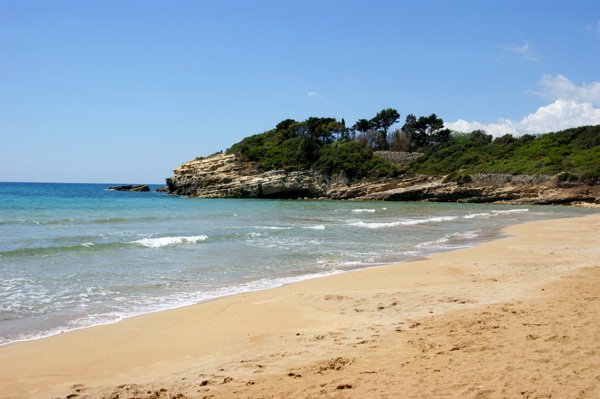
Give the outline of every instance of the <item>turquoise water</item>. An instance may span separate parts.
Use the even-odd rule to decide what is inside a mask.
[[[579,215],[592,212],[584,209],[560,207],[425,203],[208,199],[185,199],[154,192],[142,193],[107,191],[109,185],[82,184],[0,183],[0,344],[50,335],[69,330],[117,321],[125,317],[180,306],[235,293],[268,288],[303,279],[355,269],[410,260],[435,252],[471,246],[477,242],[495,237],[501,227],[532,220]]]

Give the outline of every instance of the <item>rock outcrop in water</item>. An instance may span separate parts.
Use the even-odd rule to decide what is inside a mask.
[[[108,190],[123,191],[145,192],[151,191],[148,185],[124,185],[122,186],[113,186],[108,188]]]
[[[471,176],[471,181],[463,183],[449,181],[446,176],[406,175],[398,178],[364,179],[353,181],[342,175],[328,176],[313,170],[288,172],[281,170],[260,172],[253,163],[242,161],[234,154],[217,154],[206,158],[200,158],[183,163],[166,182],[171,194],[193,197],[208,198],[311,198],[406,201],[470,202],[477,203],[546,204],[600,203],[600,186],[574,182],[563,182],[560,176],[517,176],[497,174],[483,174]]]

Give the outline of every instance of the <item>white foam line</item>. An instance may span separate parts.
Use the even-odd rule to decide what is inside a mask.
[[[325,272],[308,274],[300,276],[288,277],[284,277],[272,279],[265,278],[233,286],[215,289],[205,293],[189,293],[189,298],[169,298],[173,301],[163,304],[157,304],[153,307],[121,313],[110,313],[98,315],[92,315],[71,321],[72,324],[77,323],[83,323],[86,325],[74,326],[68,326],[58,327],[38,334],[16,339],[6,342],[0,343],[0,347],[19,342],[30,341],[49,337],[60,334],[94,327],[103,325],[114,324],[125,319],[142,315],[154,313],[162,311],[175,309],[238,294],[265,290],[306,280],[328,276],[343,273],[343,270],[333,270]],[[113,318],[108,321],[107,318]],[[89,320],[87,323],[83,320]],[[98,318],[102,318],[101,322]]]
[[[524,209],[501,210],[493,210],[490,212],[474,213],[465,215],[461,218],[467,219],[471,219],[473,218],[484,217],[488,218],[490,217],[494,217],[507,214],[524,213],[529,212],[529,209],[522,208]]]
[[[524,213],[529,212],[529,209],[513,209],[511,210],[493,210],[492,212],[496,214],[502,214],[519,213]]]
[[[403,220],[391,222],[367,222],[361,221],[349,223],[349,225],[368,228],[372,229],[389,227],[417,225],[427,223],[437,223],[447,221],[453,221],[459,218],[456,216],[439,216],[441,217],[436,217],[421,219],[415,219]]]
[[[264,230],[291,230],[292,228],[293,227],[288,227],[270,226],[253,226],[253,228]]]
[[[325,225],[320,224],[322,225],[307,226],[303,227],[304,229],[321,230],[325,230]]]
[[[146,247],[153,248],[158,248],[160,247],[178,245],[188,243],[196,243],[207,240],[209,236],[203,235],[196,236],[182,236],[151,238],[147,238],[136,240],[129,243],[139,244]]]

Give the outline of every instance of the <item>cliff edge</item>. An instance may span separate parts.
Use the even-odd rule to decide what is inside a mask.
[[[328,175],[312,170],[287,172],[283,170],[260,171],[255,163],[243,161],[235,154],[216,154],[208,157],[195,159],[184,163],[174,171],[173,176],[165,180],[170,194],[201,198],[269,198],[292,199],[308,198],[401,201],[424,201],[525,204],[572,204],[581,203],[600,204],[600,187],[579,182],[568,182],[559,175],[551,176],[539,175],[475,174],[466,182],[451,181],[447,176],[435,176],[408,174],[395,178],[368,178],[356,180],[349,179],[343,174]]]

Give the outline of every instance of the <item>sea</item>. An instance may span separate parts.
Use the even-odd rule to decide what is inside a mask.
[[[465,248],[499,237],[501,227],[535,220],[576,216],[594,212],[588,209],[568,207],[434,203],[184,198],[156,192],[124,192],[108,190],[109,184],[0,183],[0,345],[49,336],[72,330],[116,322],[128,317],[189,305],[233,294],[266,289],[302,280],[359,269],[406,262],[440,252]]]

